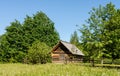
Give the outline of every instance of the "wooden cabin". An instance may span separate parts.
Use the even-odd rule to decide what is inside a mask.
[[[64,41],[59,41],[59,43],[55,45],[55,46],[52,50],[51,55],[52,53],[52,62],[55,63],[61,63],[72,62],[75,61],[73,62],[77,61],[81,61],[83,58],[84,54],[81,52],[83,51],[81,51],[74,45]]]

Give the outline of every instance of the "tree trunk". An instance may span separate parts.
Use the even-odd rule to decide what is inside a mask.
[[[94,57],[92,60],[92,66],[94,67],[95,66],[94,61]]]
[[[104,59],[103,61],[103,56],[101,59],[101,63],[103,66]]]
[[[91,62],[91,58],[89,56],[89,64]]]
[[[114,59],[112,59],[112,63],[110,64],[113,64],[114,63]]]

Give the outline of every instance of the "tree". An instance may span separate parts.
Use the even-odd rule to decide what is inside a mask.
[[[41,42],[45,42],[47,45],[51,47],[55,45],[59,40],[59,35],[54,26],[54,23],[42,12],[36,12],[38,13],[32,16],[34,17],[29,17],[28,15],[25,19],[23,26],[25,34],[24,37],[27,42],[30,43],[34,42],[36,40],[40,40]]]
[[[11,26],[7,27],[6,30],[7,31],[2,37],[1,41],[0,42],[1,42],[1,46],[2,52],[1,51],[3,58],[3,60],[5,56],[5,60],[3,61],[12,62],[17,62],[17,60],[20,61],[22,60],[23,50],[23,48],[21,46],[22,42],[23,38],[22,40],[22,35],[21,35],[23,31],[21,30],[22,28],[20,23],[18,23],[20,22],[16,20],[16,21],[11,23]],[[3,54],[4,51],[4,56]]]
[[[76,31],[73,31],[75,32],[71,35],[70,42],[71,43],[77,45],[79,44],[79,38]]]
[[[48,46],[44,43],[39,41],[35,41],[29,49],[28,52],[28,57],[27,55],[28,59],[29,62],[34,64],[39,63],[43,64],[49,61],[50,61],[50,50],[51,50],[49,46]]]
[[[107,21],[105,26],[104,29],[105,30],[104,33],[106,41],[106,42],[105,46],[107,50],[110,50],[106,53],[109,53],[112,59],[112,63],[113,63],[115,59],[120,58],[120,46],[119,48],[120,40],[120,32],[119,34],[120,28],[120,9],[119,9],[113,14],[115,15],[112,15],[110,19],[108,20],[110,21]]]
[[[6,33],[1,36],[0,43],[1,43],[0,48],[1,49],[0,54],[0,59],[5,62],[22,62],[25,57],[25,56],[28,52],[29,47],[33,44],[32,43],[38,40],[45,43],[50,47],[54,46],[59,40],[59,35],[54,26],[54,23],[42,12],[37,12],[37,13],[32,16],[33,17],[27,16],[26,17],[22,25],[19,21],[16,20],[10,24],[11,25],[6,28]]]
[[[81,35],[82,33],[81,40],[82,41],[84,48],[84,50],[86,50],[88,54],[87,55],[91,57],[89,58],[99,58],[103,59],[105,57],[110,57],[110,53],[108,53],[109,51],[110,50],[106,49],[106,36],[104,34],[105,30],[104,29],[106,25],[107,21],[109,21],[111,17],[115,14],[116,10],[114,5],[111,3],[110,3],[105,6],[104,7],[100,5],[99,8],[94,8],[90,11],[89,15],[90,13],[90,17],[87,21],[87,24],[86,25],[84,24],[82,29],[80,29]],[[110,46],[109,48],[111,48]]]
[[[77,32],[78,31],[74,31],[73,35],[72,33],[70,39],[70,43],[76,45],[78,49],[79,48],[81,50],[83,50],[82,44],[79,42],[79,38]]]

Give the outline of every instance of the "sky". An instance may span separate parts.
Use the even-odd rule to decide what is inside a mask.
[[[26,16],[27,15],[31,16],[37,12],[40,11],[44,12],[55,24],[55,27],[58,32],[60,36],[60,39],[64,41],[68,41],[69,42],[71,35],[74,31],[79,29],[84,23],[85,25],[85,20],[87,20],[88,19],[90,15],[88,13],[93,7],[97,7],[96,8],[100,5],[104,6],[108,3],[111,2],[117,7],[115,8],[120,8],[120,0],[1,0],[0,3],[0,35],[4,34],[5,32],[5,28],[10,25],[10,23],[14,21],[15,19],[23,23],[24,19]],[[76,25],[79,25],[79,27],[76,27]],[[80,32],[77,33],[80,34]]]

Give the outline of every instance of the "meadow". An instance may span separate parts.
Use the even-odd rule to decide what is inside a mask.
[[[86,66],[78,64],[66,64],[68,65],[62,64],[51,64],[53,63],[45,64],[41,64],[33,65],[23,64],[15,63],[17,64],[12,64],[8,63],[10,64],[0,64],[0,76],[120,76],[120,70],[115,68],[110,68],[112,69],[108,68],[98,67],[94,67]]]

